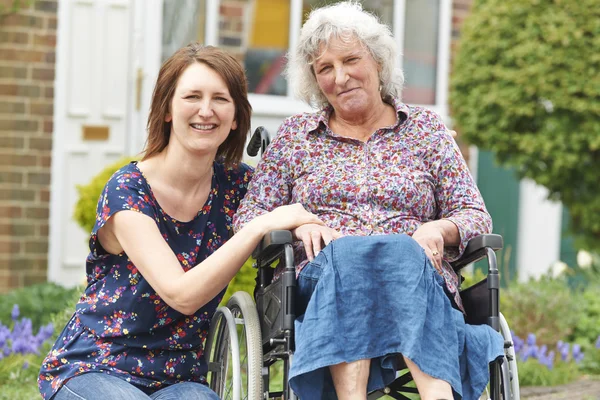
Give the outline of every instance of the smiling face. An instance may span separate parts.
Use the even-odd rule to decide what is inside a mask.
[[[322,92],[338,114],[343,117],[353,117],[367,114],[382,102],[379,90],[379,66],[368,51],[358,39],[344,40],[334,37],[320,47],[320,55],[315,61],[313,67],[317,82]]]
[[[199,155],[215,156],[220,145],[225,141],[232,130],[236,129],[237,125],[235,118],[235,105],[224,80],[218,73],[203,63],[196,62],[188,66],[181,75],[177,83],[171,104],[170,111],[165,117],[165,122],[172,122],[169,146],[177,146]]]

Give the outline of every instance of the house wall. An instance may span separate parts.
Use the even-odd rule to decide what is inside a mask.
[[[50,186],[50,171],[53,125],[53,109],[57,16],[58,0],[36,0],[33,5],[14,14],[0,17],[0,293],[15,288],[46,280],[48,259],[48,230]],[[453,0],[452,5],[452,25],[451,54],[455,53],[460,37],[460,30],[464,20],[468,15],[473,0]],[[245,2],[224,1],[227,6],[244,6]],[[466,159],[469,155],[468,148],[460,143]],[[228,10],[222,10],[223,14],[236,13],[235,7]],[[243,24],[243,18],[235,27],[239,30]]]
[[[9,289],[46,281],[47,267],[50,172],[53,123],[53,110],[57,9],[57,0],[37,0],[31,6],[16,13],[0,16],[0,293],[5,292]],[[2,1],[4,5],[12,2]]]

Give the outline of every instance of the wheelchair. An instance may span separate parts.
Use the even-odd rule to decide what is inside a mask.
[[[246,292],[237,292],[231,297],[226,306],[219,307],[213,317],[206,342],[205,351],[209,369],[208,378],[210,387],[224,400],[249,400],[270,399],[293,400],[298,399],[288,385],[288,372],[293,361],[296,276],[291,231],[273,231],[266,235],[253,253],[257,274],[254,298]],[[462,257],[451,265],[457,273],[468,264],[487,258],[488,272],[485,279],[460,292],[466,312],[466,322],[475,325],[488,324],[504,337],[504,356],[489,366],[490,382],[486,391],[486,400],[520,400],[518,375],[516,357],[510,329],[504,317],[499,310],[499,297],[500,281],[495,252],[503,247],[503,239],[500,235],[490,234],[476,237],[470,240]],[[410,400],[418,393],[410,373],[406,368],[399,371],[395,380],[386,387],[367,394],[368,400],[383,398]],[[258,128],[249,146],[265,148],[269,143],[265,132],[260,132]],[[283,272],[272,282],[274,266],[278,263]],[[271,390],[271,383],[278,384],[276,390]],[[257,135],[262,135],[262,140],[256,140]]]

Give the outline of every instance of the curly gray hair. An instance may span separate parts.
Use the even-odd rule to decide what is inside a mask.
[[[381,23],[377,17],[363,9],[361,3],[354,1],[345,1],[313,10],[301,30],[298,44],[295,50],[288,54],[288,64],[285,72],[294,94],[302,100],[313,106],[322,107],[329,104],[319,87],[313,69],[313,64],[318,57],[321,44],[326,43],[332,38],[338,38],[347,42],[357,38],[369,52],[380,67],[379,79],[382,87],[381,94],[382,98],[392,95],[400,98],[404,77],[398,59],[395,40],[389,27]]]

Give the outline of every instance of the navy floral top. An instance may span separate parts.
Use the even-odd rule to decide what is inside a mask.
[[[112,215],[121,210],[133,210],[144,214],[156,221],[158,228],[186,271],[204,260],[229,239],[232,233],[232,219],[241,199],[245,195],[251,174],[251,168],[243,164],[232,169],[215,162],[211,191],[205,204],[194,219],[188,222],[177,221],[164,212],[156,200],[147,181],[134,162],[123,167],[113,175],[106,185],[98,203],[96,222],[89,241],[90,253],[86,262],[87,287],[76,307],[76,311],[43,362],[38,380],[40,391],[44,399],[50,399],[68,379],[86,372],[100,371],[120,377],[148,392],[182,381],[204,382],[207,366],[203,356],[203,344],[208,332],[210,320],[224,294],[225,290],[192,315],[184,315],[168,306],[143,277],[125,253],[115,255],[107,253],[98,241],[98,231]]]
[[[461,240],[459,246],[445,248],[442,274],[447,287],[460,308],[462,303],[458,293],[459,279],[449,263],[461,257],[469,240],[477,235],[492,232],[492,222],[480,193],[454,140],[437,114],[422,107],[406,105],[396,98],[388,98],[388,102],[395,108],[398,118],[394,125],[379,129],[365,142],[335,134],[329,127],[329,119],[333,109],[329,106],[317,112],[297,115],[286,119],[258,165],[248,191],[235,218],[234,226],[237,230],[254,218],[284,204],[301,203],[329,226],[343,234],[362,236],[404,233],[411,235],[425,222],[444,218],[457,225]],[[295,246],[297,272],[307,263],[303,245],[299,241]]]

